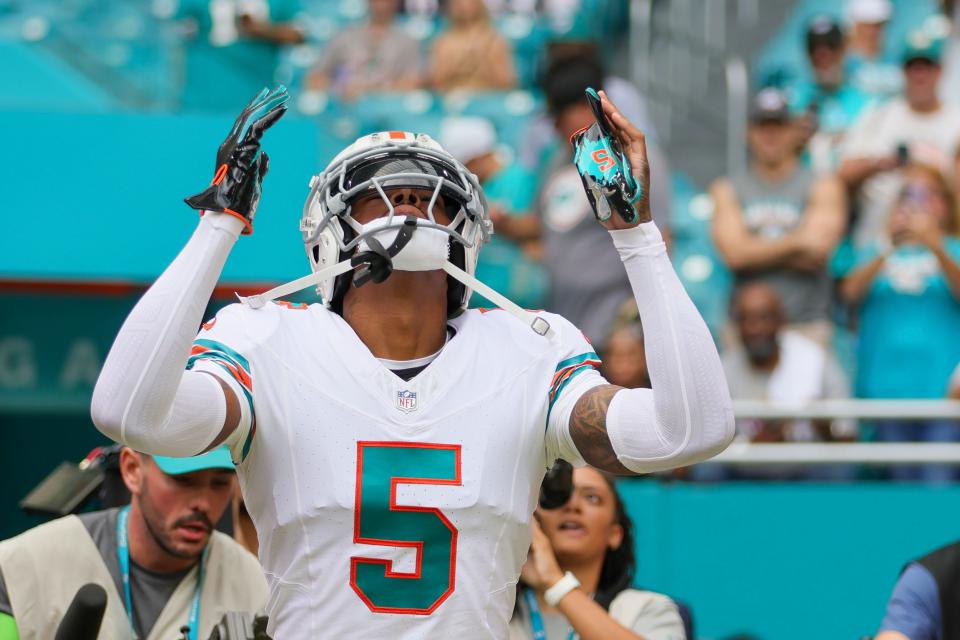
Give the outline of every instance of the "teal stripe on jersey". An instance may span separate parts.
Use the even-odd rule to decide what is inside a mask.
[[[557,372],[571,365],[582,363],[586,360],[593,360],[600,361],[599,355],[592,351],[585,353],[566,359],[558,364],[555,370]]]
[[[243,356],[223,343],[212,340],[199,338],[194,340],[194,345],[199,345],[215,351],[219,351],[225,354],[234,360],[249,374],[250,370],[250,366],[248,360]]]

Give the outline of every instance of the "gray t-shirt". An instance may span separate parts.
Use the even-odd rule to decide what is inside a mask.
[[[146,638],[172,594],[191,568],[173,573],[157,573],[141,567],[131,561],[131,597],[134,613],[135,630],[138,638]],[[119,508],[83,514],[78,516],[99,551],[110,574],[113,579],[118,593],[123,597],[123,588],[117,551],[117,524]],[[0,613],[4,613],[17,617],[12,609],[2,571],[0,566]]]
[[[730,180],[743,213],[743,220],[750,233],[761,238],[774,240],[788,234],[802,223],[810,191],[815,180],[814,174],[806,168],[798,167],[794,173],[784,180],[775,183],[767,182],[749,171]],[[776,289],[780,296],[788,323],[800,323],[827,319],[831,294],[831,281],[826,267],[814,272],[798,270],[783,266],[773,268],[744,270],[734,273],[737,286],[748,282],[763,281]]]
[[[395,27],[383,34],[374,33],[365,23],[345,30],[331,40],[324,51],[317,67],[329,80],[329,86],[334,91],[340,91],[352,83],[358,83],[373,91],[384,91],[400,78],[412,74],[421,74],[421,64],[418,42]]]

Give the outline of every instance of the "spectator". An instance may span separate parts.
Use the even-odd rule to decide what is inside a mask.
[[[828,314],[832,285],[826,267],[827,260],[843,232],[845,215],[845,195],[839,182],[831,176],[816,177],[799,163],[797,155],[797,133],[790,120],[784,95],[768,87],[755,96],[751,110],[747,141],[751,156],[750,166],[744,174],[718,180],[710,187],[715,209],[712,231],[717,248],[739,285],[757,281],[767,282],[779,293],[788,325],[823,345],[827,344],[831,330]]]
[[[22,638],[53,638],[58,624],[80,586],[93,581],[105,589],[109,597],[101,629],[102,637],[175,638],[183,625],[197,626],[190,638],[206,638],[226,611],[259,612],[266,604],[267,586],[257,559],[229,537],[213,529],[236,490],[230,454],[225,447],[193,458],[151,457],[126,448],[121,451],[120,472],[132,496],[130,506],[57,519],[0,543],[0,618],[12,617]]]
[[[838,163],[838,147],[843,135],[859,113],[870,102],[870,97],[859,89],[848,80],[844,64],[844,38],[839,25],[827,16],[818,16],[809,23],[806,36],[806,50],[814,78],[801,81],[787,89],[792,113],[802,117],[810,138],[807,143],[807,161],[816,174],[836,171]]]
[[[954,369],[950,379],[948,391],[948,398],[953,399],[960,400],[960,364]]]
[[[569,500],[557,509],[538,509],[532,525],[533,537],[529,555],[521,571],[517,605],[510,627],[510,640],[567,638],[571,637],[640,638],[644,640],[683,640],[686,635],[677,605],[667,597],[657,593],[630,588],[635,570],[632,523],[615,488],[613,476],[595,469],[583,467],[573,470],[574,491]],[[560,581],[568,580],[567,576],[574,577],[578,585],[560,597],[559,602],[551,605],[546,593]]]
[[[960,542],[953,542],[907,564],[900,574],[887,605],[886,613],[875,640],[955,640],[960,637],[960,548]]]
[[[857,254],[857,265],[842,283],[841,291],[846,301],[861,306],[857,392],[863,398],[942,398],[946,393],[951,372],[960,359],[960,247],[958,215],[954,193],[944,176],[934,167],[913,164],[905,168],[902,188],[888,220],[889,238],[864,247]],[[878,436],[881,441],[951,441],[960,439],[956,423],[942,420],[927,422],[892,420],[877,422]],[[952,468],[932,466],[922,470],[912,467],[896,467],[893,476],[899,479],[947,480],[954,476]]]
[[[483,0],[449,0],[448,11],[450,27],[436,39],[431,54],[430,84],[436,91],[445,92],[461,90],[474,91],[507,90],[516,86],[516,73],[512,49],[506,39],[498,33],[491,22]]]
[[[858,89],[867,94],[882,97],[892,96],[898,93],[902,86],[902,78],[899,69],[884,55],[884,31],[892,13],[891,0],[849,0],[847,4],[847,17],[849,25],[849,37],[847,66],[852,82]]]
[[[668,226],[671,207],[670,169],[668,160],[657,142],[657,134],[645,100],[636,88],[626,80],[606,73],[595,41],[559,40],[547,44],[545,72],[541,83],[544,93],[548,95],[552,93],[564,103],[579,100],[579,95],[556,95],[557,84],[566,84],[562,78],[572,70],[593,66],[590,75],[601,86],[591,85],[596,89],[601,88],[631,121],[644,132],[651,161],[653,192],[658,201],[653,202],[656,219],[662,231]],[[520,160],[525,167],[539,174],[546,168],[558,144],[564,142],[558,139],[552,115],[549,111],[537,115],[527,128],[519,150]]]
[[[643,330],[636,303],[633,299],[624,302],[621,306],[614,323],[603,354],[603,372],[609,383],[628,388],[652,388],[646,363]]]
[[[524,308],[542,308],[548,285],[546,272],[543,266],[524,251],[524,246],[537,238],[539,224],[531,212],[536,188],[534,177],[518,163],[509,159],[497,149],[496,132],[488,120],[477,117],[449,117],[442,122],[439,142],[442,146],[478,177],[487,199],[495,234],[481,252],[476,268],[477,278]],[[475,293],[470,306],[492,307],[496,306]]]
[[[909,36],[903,57],[905,85],[904,95],[877,106],[866,109],[849,131],[841,157],[839,176],[856,195],[856,219],[852,231],[853,245],[859,247],[877,240],[885,227],[885,217],[896,199],[900,184],[897,169],[908,159],[935,165],[944,171],[950,169],[954,151],[960,141],[960,109],[943,103],[938,98],[937,87],[940,75],[941,41],[930,39],[920,31]]]
[[[215,2],[208,0],[180,0],[164,6],[175,8],[180,30],[184,35],[182,68],[178,68],[179,73],[180,107],[189,110],[208,110],[233,109],[238,104],[244,104],[265,85],[273,83],[282,47],[302,43],[305,38],[303,30],[297,21],[301,8],[301,0],[230,0]]]
[[[306,83],[310,90],[328,90],[341,97],[351,100],[370,92],[407,91],[420,87],[422,80],[421,61],[418,42],[396,27],[395,19],[399,6],[399,0],[368,0],[368,20],[363,24],[344,30],[331,40],[317,65],[311,72]]]
[[[540,233],[546,266],[551,284],[547,307],[551,311],[562,314],[580,327],[598,350],[603,349],[613,320],[621,303],[632,295],[626,278],[614,269],[619,257],[602,227],[599,232],[579,174],[572,163],[573,147],[567,142],[573,133],[595,121],[584,91],[589,86],[597,88],[603,80],[602,69],[590,60],[571,61],[562,69],[555,70],[546,85],[547,100],[561,144],[556,147],[544,172],[543,184],[537,197],[536,211],[540,224]],[[649,145],[648,152],[654,172],[651,182],[652,214],[662,230],[666,227],[660,191],[669,188],[668,176],[657,173]]]
[[[732,314],[737,327],[738,345],[724,352],[723,363],[733,400],[767,400],[784,403],[797,404],[815,400],[849,398],[849,383],[831,353],[818,343],[786,328],[780,297],[773,287],[763,282],[752,282],[737,289],[732,302]],[[821,421],[797,420],[790,421],[742,420],[738,422],[739,436],[752,442],[813,442],[853,438],[856,434],[856,424],[847,420]],[[797,467],[777,466],[768,468],[752,468],[749,475],[783,479],[844,479],[852,476],[849,467],[820,467],[803,469]]]

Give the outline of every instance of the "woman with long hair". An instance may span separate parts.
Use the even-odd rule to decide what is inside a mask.
[[[686,637],[682,620],[673,601],[658,593],[631,589],[635,568],[633,525],[616,490],[613,475],[588,467],[574,469],[572,495],[566,503],[555,509],[538,509],[533,524],[533,538],[528,558],[522,569],[517,606],[510,627],[510,640],[547,640],[579,638],[585,640],[682,640]]]
[[[960,357],[960,219],[954,192],[944,175],[936,168],[919,163],[904,167],[902,188],[887,220],[888,238],[858,251],[857,265],[842,282],[841,292],[848,303],[860,305],[860,320],[857,371],[857,394],[865,398],[942,398],[947,395],[949,378]],[[878,438],[883,441],[960,441],[960,429],[955,422],[945,420],[919,421],[890,420],[877,423]],[[926,468],[898,467],[892,474],[898,479],[951,480],[956,471],[948,466],[931,466]]]

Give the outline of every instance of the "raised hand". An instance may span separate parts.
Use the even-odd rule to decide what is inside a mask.
[[[620,229],[629,228],[641,223],[651,221],[652,217],[649,204],[649,192],[650,186],[649,167],[644,134],[632,123],[628,120],[609,98],[604,91],[599,91],[602,109],[608,120],[612,134],[616,137],[629,161],[634,178],[639,183],[640,195],[634,206],[638,214],[636,222],[628,223],[618,216],[612,216],[600,224],[609,229]]]
[[[236,120],[228,136],[218,149],[213,182],[203,191],[184,200],[193,209],[222,212],[242,219],[246,227],[243,234],[252,234],[252,223],[260,199],[262,180],[268,169],[269,157],[260,149],[260,141],[264,132],[274,124],[286,111],[286,104],[289,98],[286,88],[282,86],[272,90],[264,89],[245,107]]]

